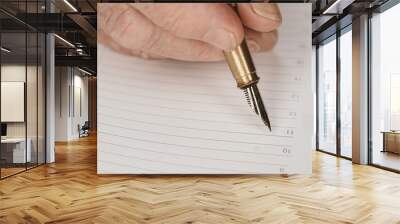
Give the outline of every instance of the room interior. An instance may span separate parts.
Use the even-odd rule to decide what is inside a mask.
[[[1,70],[1,127],[2,131],[1,150],[1,169],[2,177],[9,176],[37,166],[45,162],[45,138],[45,116],[44,111],[45,105],[44,101],[45,93],[45,77],[43,71],[45,60],[43,57],[44,53],[44,35],[30,30],[25,33],[13,32],[1,34],[1,44],[7,46],[9,50],[5,51],[3,49],[1,59],[2,63]]]
[[[162,223],[164,219],[172,223],[213,222],[222,223],[280,222],[339,223],[397,223],[400,219],[398,212],[400,205],[394,198],[400,196],[400,100],[400,66],[398,59],[400,32],[395,28],[400,20],[400,3],[395,0],[292,0],[293,3],[312,3],[312,31],[315,127],[313,155],[313,175],[306,177],[300,175],[280,176],[159,176],[97,175],[97,69],[96,4],[114,1],[88,0],[84,1],[70,0],[55,1],[43,0],[1,0],[0,5],[0,74],[1,88],[0,200],[0,222],[18,222],[27,217],[38,223],[69,221],[73,223],[97,220],[100,224],[126,220],[147,223]],[[128,212],[138,208],[138,216]],[[48,213],[43,211],[42,207],[51,208]]]

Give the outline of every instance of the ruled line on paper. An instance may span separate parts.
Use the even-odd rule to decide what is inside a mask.
[[[246,163],[240,163],[232,161],[219,161],[211,166],[205,166],[199,165],[189,164],[187,160],[181,160],[182,162],[177,162],[166,161],[154,159],[150,159],[143,156],[137,156],[137,154],[133,155],[125,155],[121,153],[112,153],[108,151],[104,150],[98,150],[102,153],[107,155],[107,157],[115,156],[119,157],[123,160],[130,159],[135,159],[136,163],[140,163],[147,162],[153,163],[158,166],[161,164],[165,165],[181,167],[190,168],[199,168],[212,171],[212,170],[223,171],[232,171],[237,172],[241,171],[242,172],[247,170],[247,172],[251,172],[246,166],[242,166],[238,169],[232,167],[237,167]],[[284,164],[269,164],[271,163],[266,164],[262,164],[265,167],[284,168],[288,166]],[[229,169],[225,169],[222,163],[231,163],[236,164]],[[256,166],[261,164],[254,163],[250,165]],[[126,164],[124,165],[130,166],[130,164]],[[192,157],[191,160],[196,159]],[[247,163],[247,167],[249,164]],[[187,163],[181,163],[185,162]],[[120,163],[123,164],[125,163]]]
[[[194,105],[196,107],[215,106],[219,107],[228,106],[233,108],[231,109],[238,108],[243,108],[244,103],[246,103],[244,99],[241,102],[231,98],[223,100],[222,98],[210,99],[204,99],[203,101],[195,100],[180,99],[179,97],[175,97],[177,98],[168,97],[146,96],[145,94],[141,93],[139,94],[132,95],[127,103],[132,102],[132,103],[141,102],[136,100],[147,101],[145,102],[150,102],[154,99],[154,102],[158,102],[164,104],[172,103],[177,104],[181,103],[190,104]],[[285,109],[281,107],[277,107],[274,105],[285,105],[285,103],[295,106],[291,103],[297,102],[301,99],[301,94],[294,93],[289,96],[290,100],[276,99],[271,99],[267,98],[264,102],[268,107],[268,108],[274,110]],[[131,91],[116,91],[112,89],[108,88],[103,88],[103,93],[107,93],[112,94],[117,98],[126,95]],[[239,94],[239,95],[233,98],[244,98],[244,97],[243,94]],[[222,103],[227,101],[232,102],[236,103]],[[135,101],[132,101],[133,98]]]
[[[276,69],[277,71],[269,73],[264,79],[271,82],[287,78],[293,76],[303,68],[302,61],[298,61],[290,66],[285,66],[283,70],[281,67],[285,65],[277,65],[276,63],[270,64],[262,63],[258,63],[257,70],[258,73],[262,74],[266,71],[274,70]],[[226,81],[231,80],[232,76],[229,74],[229,69],[226,65],[222,67],[217,67],[210,69],[206,70],[199,68],[199,70],[204,70],[203,78],[208,79],[212,78],[219,81]],[[185,71],[192,72],[197,68],[190,68],[184,67],[177,73],[173,72],[164,67],[165,71],[162,76],[163,82],[167,82],[174,79],[172,78],[178,74],[185,73]],[[114,71],[119,71],[118,65],[117,65],[110,68],[105,68],[104,71],[113,74],[117,74],[122,77],[131,76],[137,77],[138,75],[134,73],[129,74],[119,74]],[[185,76],[181,78],[186,81],[194,80],[198,80],[198,77],[196,77],[196,74],[185,74]],[[146,73],[152,70],[150,69],[138,68],[137,72]],[[222,75],[216,76],[208,75],[216,72],[221,73],[226,73]],[[282,77],[275,75],[279,71],[284,73]],[[165,62],[169,62],[166,59]],[[149,80],[148,78],[143,80]],[[162,66],[165,67],[165,65]]]
[[[104,141],[101,142],[105,144],[114,146],[123,150],[128,149],[139,152],[141,151],[150,152],[156,154],[164,154],[170,156],[176,156],[188,158],[193,158],[205,160],[211,160],[228,162],[237,163],[244,163],[258,164],[260,165],[284,167],[288,165],[287,164],[279,163],[270,163],[266,164],[265,162],[246,160],[232,160],[220,158],[218,158],[211,156],[207,156],[209,157],[195,155],[187,154],[183,154],[172,152],[167,153],[160,151],[155,150],[151,148],[146,148],[134,147],[127,145],[115,143]],[[112,151],[103,150],[103,152],[105,152],[109,154],[123,155],[125,155],[120,153],[116,153]],[[287,156],[283,155],[279,157],[289,157]],[[275,156],[270,156],[273,157],[277,157]],[[275,159],[277,158],[272,158]],[[160,162],[162,161],[157,161]]]
[[[136,111],[129,109],[117,108],[113,107],[112,109],[124,110],[130,112],[138,114],[142,114],[150,116],[154,116],[170,118],[177,119],[192,121],[209,122],[214,122],[226,124],[248,125],[250,126],[261,127],[265,128],[265,125],[261,124],[260,124],[259,120],[257,123],[245,123],[235,122],[231,122],[216,120],[210,120],[191,118],[186,118],[174,116],[170,116],[162,114],[159,114],[147,112],[142,112]],[[296,128],[293,126],[285,126],[273,125],[270,127],[285,128]],[[111,109],[111,107],[104,105],[98,105],[101,106],[103,108],[107,108]],[[99,109],[99,114],[101,114],[100,110]]]
[[[162,87],[164,91],[177,92],[185,93],[189,93],[193,95],[197,94],[200,95],[211,95],[202,93],[210,90],[210,88],[221,87],[221,85],[209,84],[200,84],[197,82],[184,83],[180,81],[179,82],[169,81],[168,82],[159,80],[155,81],[148,80],[144,79],[136,80],[129,76],[127,77],[122,77],[115,75],[109,74],[110,77],[105,77],[103,81],[110,81],[116,83],[122,83],[114,80],[118,79],[123,80],[125,85],[134,87],[139,85],[140,86],[148,86],[150,91],[155,86],[160,86],[154,84],[158,83],[162,83]],[[266,81],[261,81],[258,83],[264,85],[264,88],[260,90],[262,93],[269,92],[298,92],[302,90],[302,83],[301,79],[296,81],[292,82],[288,85],[282,86],[285,88],[278,88],[283,85],[276,82],[274,86],[273,83]],[[232,78],[223,83],[221,79],[221,81],[224,86],[232,88],[226,91],[231,94],[221,94],[221,96],[233,96],[234,91],[238,91],[237,89],[233,88],[235,85]],[[192,86],[194,91],[193,92],[191,88],[189,92],[187,90],[183,91],[178,89],[187,89],[189,85]],[[136,85],[131,85],[127,83],[132,82],[136,83]],[[298,76],[293,76],[293,78],[300,77]],[[214,95],[219,97],[219,94]],[[300,82],[297,85],[296,82]]]
[[[132,78],[136,77],[138,82],[145,82],[153,84],[151,85],[162,84],[169,84],[177,86],[183,86],[186,84],[191,84],[196,80],[196,87],[218,87],[222,85],[215,83],[216,81],[223,82],[223,85],[228,86],[236,86],[233,80],[231,74],[224,74],[224,76],[219,76],[213,80],[215,81],[210,83],[210,78],[206,79],[208,77],[203,77],[203,78],[209,81],[205,82],[199,83],[200,79],[195,79],[195,76],[191,76],[191,78],[185,75],[180,78],[179,82],[175,79],[172,78],[177,76],[175,75],[169,75],[164,73],[156,79],[147,77],[141,77],[141,75],[137,75],[134,73],[125,74],[117,73],[115,69],[108,71],[105,68],[105,72],[108,72],[111,76],[133,80]],[[259,83],[272,84],[298,84],[297,80],[280,81],[278,80],[285,77],[274,78],[276,79],[270,79],[272,78],[269,74],[269,72],[258,72],[259,75],[262,75],[264,73],[268,74],[265,78],[259,81]],[[290,76],[294,77],[297,75],[291,75],[294,74],[299,73],[301,69],[294,71],[290,72],[286,72],[286,76]],[[226,70],[222,73],[227,73],[230,71]],[[273,67],[269,67],[268,70],[273,69]],[[206,73],[208,72],[204,71]]]
[[[172,80],[178,74],[185,74],[181,79],[189,80],[194,79],[198,81],[198,75],[198,71],[205,71],[203,75],[202,74],[203,82],[212,78],[216,80],[223,81],[231,80],[231,74],[225,74],[230,71],[227,66],[210,68],[205,69],[203,68],[190,68],[186,67],[177,72],[170,71],[168,67],[166,68],[165,64],[162,64],[164,71],[161,77],[165,82]],[[284,68],[277,66],[268,66],[264,65],[262,66],[258,66],[258,73],[263,74],[264,78],[269,80],[276,78],[286,78],[297,75],[295,74],[303,69],[302,64],[298,64],[298,68],[290,68],[286,67]],[[134,73],[123,74],[116,72],[120,69],[118,69],[118,64],[115,66],[111,66],[107,68],[103,68],[104,72],[105,72],[122,77],[127,77],[138,76]],[[137,72],[146,73],[153,70],[149,69],[143,69],[139,63],[139,67]],[[215,72],[225,73],[217,76],[209,74],[214,74]],[[188,74],[184,72],[187,71],[191,72]],[[162,62],[170,62],[166,60]],[[138,60],[144,60],[143,58]],[[194,73],[195,70],[199,70]],[[264,64],[262,63],[256,63],[259,64]]]
[[[156,89],[157,93],[161,92],[165,92],[171,94],[179,95],[181,97],[197,96],[199,95],[203,97],[229,97],[238,96],[238,94],[241,94],[241,91],[234,89],[235,91],[230,92],[221,94],[218,89],[207,89],[206,93],[194,92],[192,89],[191,91],[188,89],[184,91],[180,90],[175,90],[174,92],[175,87],[169,87],[163,86],[163,89]],[[145,84],[140,86],[136,84],[132,84],[125,80],[118,82],[106,78],[105,81],[107,81],[107,86],[110,91],[115,91],[116,87],[122,90],[126,91],[126,89],[131,90],[131,88],[141,89],[142,93],[153,92],[155,89],[151,87],[155,84],[154,83],[149,86],[149,88],[144,88]],[[299,94],[299,91],[293,90],[271,89],[265,88],[262,92],[267,92],[268,90],[269,95],[273,95],[269,98],[276,98],[284,96],[290,96],[294,94]],[[135,83],[140,83],[140,80],[134,80]],[[129,79],[132,81],[132,78]]]
[[[103,138],[106,138],[106,136],[111,136],[117,138],[122,138],[127,140],[134,141],[144,142],[151,145],[152,144],[157,144],[163,146],[163,145],[167,146],[171,146],[181,148],[189,148],[209,151],[211,152],[216,151],[225,152],[229,152],[247,154],[264,155],[271,156],[275,156],[279,157],[280,155],[285,154],[285,151],[290,150],[291,146],[287,145],[287,146],[283,145],[278,147],[273,148],[268,148],[268,150],[273,150],[282,153],[276,153],[266,152],[259,150],[253,150],[257,148],[253,148],[253,149],[248,151],[244,150],[236,150],[220,148],[209,147],[199,146],[195,146],[179,144],[172,143],[153,140],[149,140],[140,138],[138,138],[127,136],[120,135],[113,133],[105,131],[99,131],[99,135]],[[100,143],[104,140],[99,140]]]
[[[120,78],[119,76],[117,81],[115,77],[109,78],[107,77],[103,79],[106,81],[109,86],[116,86],[121,87],[122,84],[124,86],[122,87],[127,87],[149,91],[157,90],[158,91],[168,93],[176,93],[189,95],[212,96],[217,97],[221,96],[222,97],[234,97],[238,94],[224,94],[218,93],[212,94],[207,91],[201,92],[197,90],[193,91],[185,90],[186,91],[179,89],[181,88],[162,88],[164,89],[155,88],[151,85],[146,86],[140,83],[142,81],[140,80],[132,80],[132,78]],[[289,90],[275,89],[263,88],[262,92],[266,92],[271,93],[271,92],[280,93],[288,93],[299,92],[299,90]],[[302,78],[298,76],[293,76],[293,79],[296,79],[297,77]],[[300,80],[295,80],[298,81],[302,81]],[[136,84],[131,84],[134,83]]]
[[[238,143],[243,144],[252,145],[271,146],[281,146],[281,145],[265,143],[261,142],[254,142],[242,141],[234,140],[216,139],[203,137],[197,136],[189,136],[174,134],[170,134],[156,131],[152,131],[141,129],[130,128],[120,125],[111,124],[111,123],[100,122],[99,124],[105,125],[105,126],[123,129],[131,131],[141,132],[166,136],[176,137],[180,138],[193,139],[209,141],[218,142]]]
[[[157,64],[165,71],[158,71],[161,76],[158,77],[165,83],[170,82],[174,82],[177,80],[173,77],[180,76],[181,80],[186,81],[194,80],[199,81],[207,82],[211,78],[216,81],[232,81],[232,76],[227,66],[225,65],[222,67],[204,68],[194,69],[196,68],[188,69],[184,64],[180,65],[180,70],[175,72],[172,71],[165,67],[166,63],[176,64],[176,62],[169,60],[162,60]],[[274,77],[279,79],[284,77],[275,76],[273,75],[281,74],[285,77],[295,76],[296,72],[300,72],[303,68],[303,64],[299,64],[296,68],[276,66],[258,66],[257,72],[261,75],[266,79],[270,80],[274,78]],[[154,72],[151,68],[143,69],[139,63],[137,71],[139,74],[133,73],[118,73],[119,69],[115,65],[104,69],[105,72],[122,77],[137,77],[141,80],[158,81],[150,78],[152,77],[143,77],[139,75],[141,73]],[[136,59],[142,62],[147,61],[144,59]],[[201,78],[198,77],[201,72],[202,74]],[[265,53],[261,53],[261,55],[265,55]],[[220,74],[215,75],[216,72]],[[214,75],[208,75],[213,73]]]
[[[172,104],[175,106],[190,106],[193,108],[201,108],[199,107],[209,108],[213,107],[225,109],[226,114],[228,114],[232,111],[248,111],[250,108],[244,107],[247,110],[243,110],[243,105],[247,105],[243,94],[239,95],[234,98],[243,98],[243,101],[236,101],[233,99],[225,99],[227,100],[220,99],[217,101],[225,102],[229,101],[235,103],[223,103],[213,102],[198,101],[184,100],[171,100],[171,98],[153,97],[141,97],[144,95],[138,95],[136,94],[129,99],[124,102],[134,105],[137,103],[143,105],[151,105],[155,106],[159,105],[162,107],[167,107]],[[286,101],[276,102],[275,104],[271,103],[268,108],[272,110],[292,110],[295,108],[281,107],[276,104],[285,105]],[[116,100],[125,94],[119,94],[119,92],[114,92],[111,90],[107,89],[100,95],[103,96],[109,94],[113,94]],[[230,108],[230,111],[227,111],[227,108]]]
[[[255,115],[250,114],[250,115],[243,113],[227,113],[222,112],[220,113],[216,111],[205,111],[185,110],[189,113],[190,113],[194,116],[197,114],[208,114],[236,116],[240,116],[246,118],[254,117]],[[284,111],[285,110],[280,110],[280,114],[285,114],[281,116],[277,116],[278,112],[269,112],[269,117],[272,118],[281,120],[295,120],[296,118],[296,112],[290,110]],[[105,108],[113,111],[118,110],[124,112],[133,112],[131,113],[138,112],[134,115],[139,115],[148,114],[148,113],[143,107],[142,110],[133,110],[119,107],[119,105],[114,106],[116,107],[112,107],[105,105],[104,104],[103,109]],[[166,110],[171,111],[177,112],[181,112],[183,111],[178,108],[167,108],[156,106],[154,107],[157,108],[162,111]],[[280,128],[292,128],[294,127],[286,126],[275,126],[273,127]],[[144,105],[146,109],[150,109],[154,106],[146,107],[149,105]],[[102,112],[99,111],[99,114],[109,115],[109,114]],[[163,117],[162,115],[157,114],[153,114],[154,116]],[[255,124],[259,127],[264,127],[263,125]],[[118,119],[118,116],[112,115],[109,116],[113,116]],[[122,115],[119,117],[123,118],[121,117],[127,115]],[[179,119],[181,117],[175,117]]]
[[[101,91],[103,92],[98,94],[100,95],[102,99],[110,100],[116,102],[122,102],[128,105],[133,105],[131,106],[140,105],[152,107],[164,108],[175,109],[185,111],[187,111],[208,112],[204,110],[193,110],[187,109],[181,105],[174,105],[177,106],[182,106],[180,107],[173,107],[157,104],[151,103],[147,103],[149,101],[144,98],[140,98],[144,101],[146,101],[147,102],[145,103],[138,101],[132,101],[131,99],[127,100],[122,100],[113,94],[112,98],[106,93],[112,93],[112,91]],[[287,105],[270,105],[272,106],[268,106],[268,110],[279,110],[292,111],[292,113],[297,108],[292,105],[291,106],[293,107],[284,107]],[[234,113],[230,111],[219,111],[217,110],[213,112],[217,112],[223,114],[237,114],[236,112]],[[238,107],[238,109],[243,109],[243,107]],[[218,104],[219,105],[212,105],[215,106],[222,106]],[[239,95],[239,97],[244,97],[241,95]],[[244,103],[246,104],[244,101],[240,103]],[[248,110],[246,110],[246,113],[248,113]],[[206,105],[202,105],[203,107]],[[244,108],[248,109],[247,107]],[[231,106],[230,103],[229,106]],[[217,107],[212,107],[215,108]],[[238,110],[233,110],[236,111]]]
[[[113,156],[118,156],[122,158],[123,159],[129,158],[130,159],[134,159],[139,162],[136,163],[138,163],[144,161],[150,162],[154,163],[158,165],[163,164],[165,165],[166,164],[173,166],[183,167],[188,168],[192,167],[193,168],[199,168],[207,170],[211,170],[228,171],[234,171],[236,172],[240,170],[231,169],[227,169],[212,167],[212,168],[204,166],[193,165],[189,164],[182,164],[170,162],[163,162],[155,160],[148,159],[141,157],[129,155],[128,156],[126,155],[121,154],[119,155],[114,153]],[[99,150],[99,152],[107,154],[111,154],[103,150]],[[119,164],[125,165],[129,167],[131,163],[127,164],[124,164],[123,162]]]
[[[193,103],[198,104],[200,108],[200,106],[205,104],[218,105],[230,106],[239,107],[243,107],[243,104],[239,104],[221,103],[221,98],[213,97],[209,97],[213,99],[202,98],[204,99],[202,100],[193,100],[185,99],[183,98],[188,98],[187,96],[179,98],[180,97],[175,97],[171,96],[167,97],[159,96],[154,96],[141,92],[140,94],[136,94],[131,97],[147,99],[151,99],[178,102]],[[298,102],[300,98],[300,94],[296,93],[289,93],[288,95],[280,94],[283,95],[281,98],[264,97],[264,103],[268,103],[269,101],[290,102]],[[115,88],[106,88],[102,87],[103,91],[108,91],[113,93],[114,94],[123,94],[121,95],[127,94],[131,91],[127,90],[115,90]],[[237,95],[236,98],[238,97]]]
[[[218,168],[214,166],[212,167],[201,166],[189,165],[182,165],[171,163],[164,163],[164,165],[167,164],[171,166],[173,166],[186,169],[182,172],[167,172],[168,173],[178,174],[183,173],[187,173],[186,170],[192,168],[197,168],[198,171],[199,167],[201,170],[216,171],[220,172],[225,173],[225,172],[230,173],[240,174],[244,172],[249,173],[253,173],[253,171],[252,170],[240,169],[230,169]],[[139,167],[135,165],[132,165],[132,163],[128,163],[120,162],[116,163],[112,161],[102,159],[97,161],[101,162],[108,163],[117,165],[121,167],[130,168],[136,168],[140,169],[139,171],[145,172],[149,172],[153,174],[162,174],[166,172],[164,172],[163,172],[158,169],[153,169],[145,168],[142,166]],[[139,163],[140,161],[145,159],[137,158],[139,157],[130,156],[131,159],[136,159]],[[202,171],[203,172],[194,171],[191,173],[202,173],[206,174],[208,172]],[[161,163],[157,162],[148,160],[146,160],[152,162],[158,165]],[[121,159],[125,158],[125,156],[120,156]],[[101,150],[99,150],[99,152],[104,153],[106,153]],[[102,172],[108,172],[110,171],[106,170]],[[117,172],[120,173],[122,172]]]
[[[287,50],[287,52],[283,51],[273,52],[273,55],[266,55],[262,58],[266,60],[256,60],[258,67],[261,71],[265,67],[278,67],[287,69],[293,66],[296,66],[304,63],[303,58],[298,56],[293,56],[294,51]],[[212,77],[212,73],[216,71],[225,72],[229,70],[228,65],[214,62],[208,64],[207,68],[213,71],[212,72],[203,74],[206,77]],[[191,71],[196,70],[204,70],[204,66],[202,65],[206,62],[194,62],[187,65],[187,63],[182,65],[180,72],[187,70]],[[137,61],[129,61],[130,65],[139,66],[138,72],[146,72],[151,71],[151,69],[139,65],[143,61],[139,60]],[[166,71],[165,75],[166,74],[173,74],[174,64],[172,63],[164,64],[160,63]],[[112,61],[108,63],[114,66],[112,67],[116,69],[125,67],[118,61]],[[289,46],[292,50],[293,45],[289,44],[285,44],[285,46]],[[196,77],[188,73],[187,77]],[[291,53],[292,55],[286,56],[285,53]],[[295,45],[301,45],[303,44],[295,42]],[[279,60],[281,57],[285,57],[285,60]],[[164,60],[172,61],[168,59],[164,59]],[[104,69],[110,69],[109,67]]]
[[[249,135],[256,136],[265,136],[274,137],[289,138],[293,138],[293,133],[295,129],[293,128],[274,128],[274,130],[272,133],[268,133],[267,130],[264,132],[246,132],[234,131],[224,130],[206,129],[194,127],[189,127],[174,125],[155,123],[157,122],[142,121],[129,118],[125,118],[121,116],[117,116],[103,113],[99,113],[99,115],[112,118],[119,120],[128,121],[139,123],[147,124],[155,126],[170,127],[178,129],[194,130],[198,131],[209,132],[230,133],[235,134]],[[281,134],[276,134],[279,133]]]
[[[157,172],[157,170],[135,166],[130,163],[131,164],[122,164],[119,162],[117,162],[101,159],[96,160],[100,163],[102,162],[105,163],[112,164],[119,167],[125,167],[134,168],[138,170],[140,172],[150,171],[151,172]],[[106,172],[108,172],[109,169],[106,169],[104,170],[100,168],[99,170],[101,173]]]
[[[206,113],[224,115],[233,115],[249,117],[254,117],[254,114],[251,114],[247,112],[249,111],[243,112],[232,112],[218,111],[214,111],[198,109],[194,109],[179,107],[172,107],[155,104],[142,103],[138,102],[130,102],[118,99],[119,98],[114,97],[102,96],[103,99],[110,100],[110,101],[119,102],[130,105],[137,105],[144,106],[144,108],[148,109],[152,109],[156,108],[160,109],[164,109],[172,111],[177,111],[181,112],[184,111],[200,113]],[[297,114],[293,108],[270,108],[269,106],[268,112],[271,118],[291,119],[295,119]],[[115,107],[111,107],[114,109],[129,110],[125,108]],[[103,107],[108,108],[111,108],[105,104],[101,106]],[[278,116],[281,115],[284,114],[287,116]]]

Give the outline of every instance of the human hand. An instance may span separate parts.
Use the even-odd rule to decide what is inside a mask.
[[[108,3],[106,4],[98,4],[98,37],[100,42],[119,52],[146,58],[168,58],[189,61],[218,61],[224,58],[222,51],[228,51],[240,44],[245,36],[250,50],[254,52],[270,50],[277,40],[277,30],[282,20],[278,5],[270,3],[241,3],[237,4],[238,15],[230,5],[225,3],[131,3]]]

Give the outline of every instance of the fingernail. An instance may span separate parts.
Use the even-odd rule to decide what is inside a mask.
[[[264,3],[254,3],[250,5],[252,6],[251,7],[256,14],[263,17],[276,21],[281,21],[282,19],[278,6],[276,4]]]
[[[230,50],[237,46],[237,42],[235,36],[233,33],[228,31],[224,29],[210,29],[212,30],[208,31],[204,37],[204,41],[205,41],[221,49],[226,50]]]
[[[247,39],[247,44],[251,52],[257,52],[261,50],[261,48],[259,44],[255,41],[250,39]]]

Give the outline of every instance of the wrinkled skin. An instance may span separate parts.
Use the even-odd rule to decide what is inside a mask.
[[[218,61],[223,59],[223,50],[228,51],[239,45],[245,36],[250,49],[252,52],[267,51],[273,47],[277,39],[277,30],[282,20],[278,5],[270,3],[248,3],[238,4],[237,9],[239,16],[229,4],[221,3],[195,3],[189,4],[175,3],[165,4],[143,3],[116,4],[98,4],[98,11],[98,38],[101,43],[119,52],[146,58],[167,58],[188,61]]]

